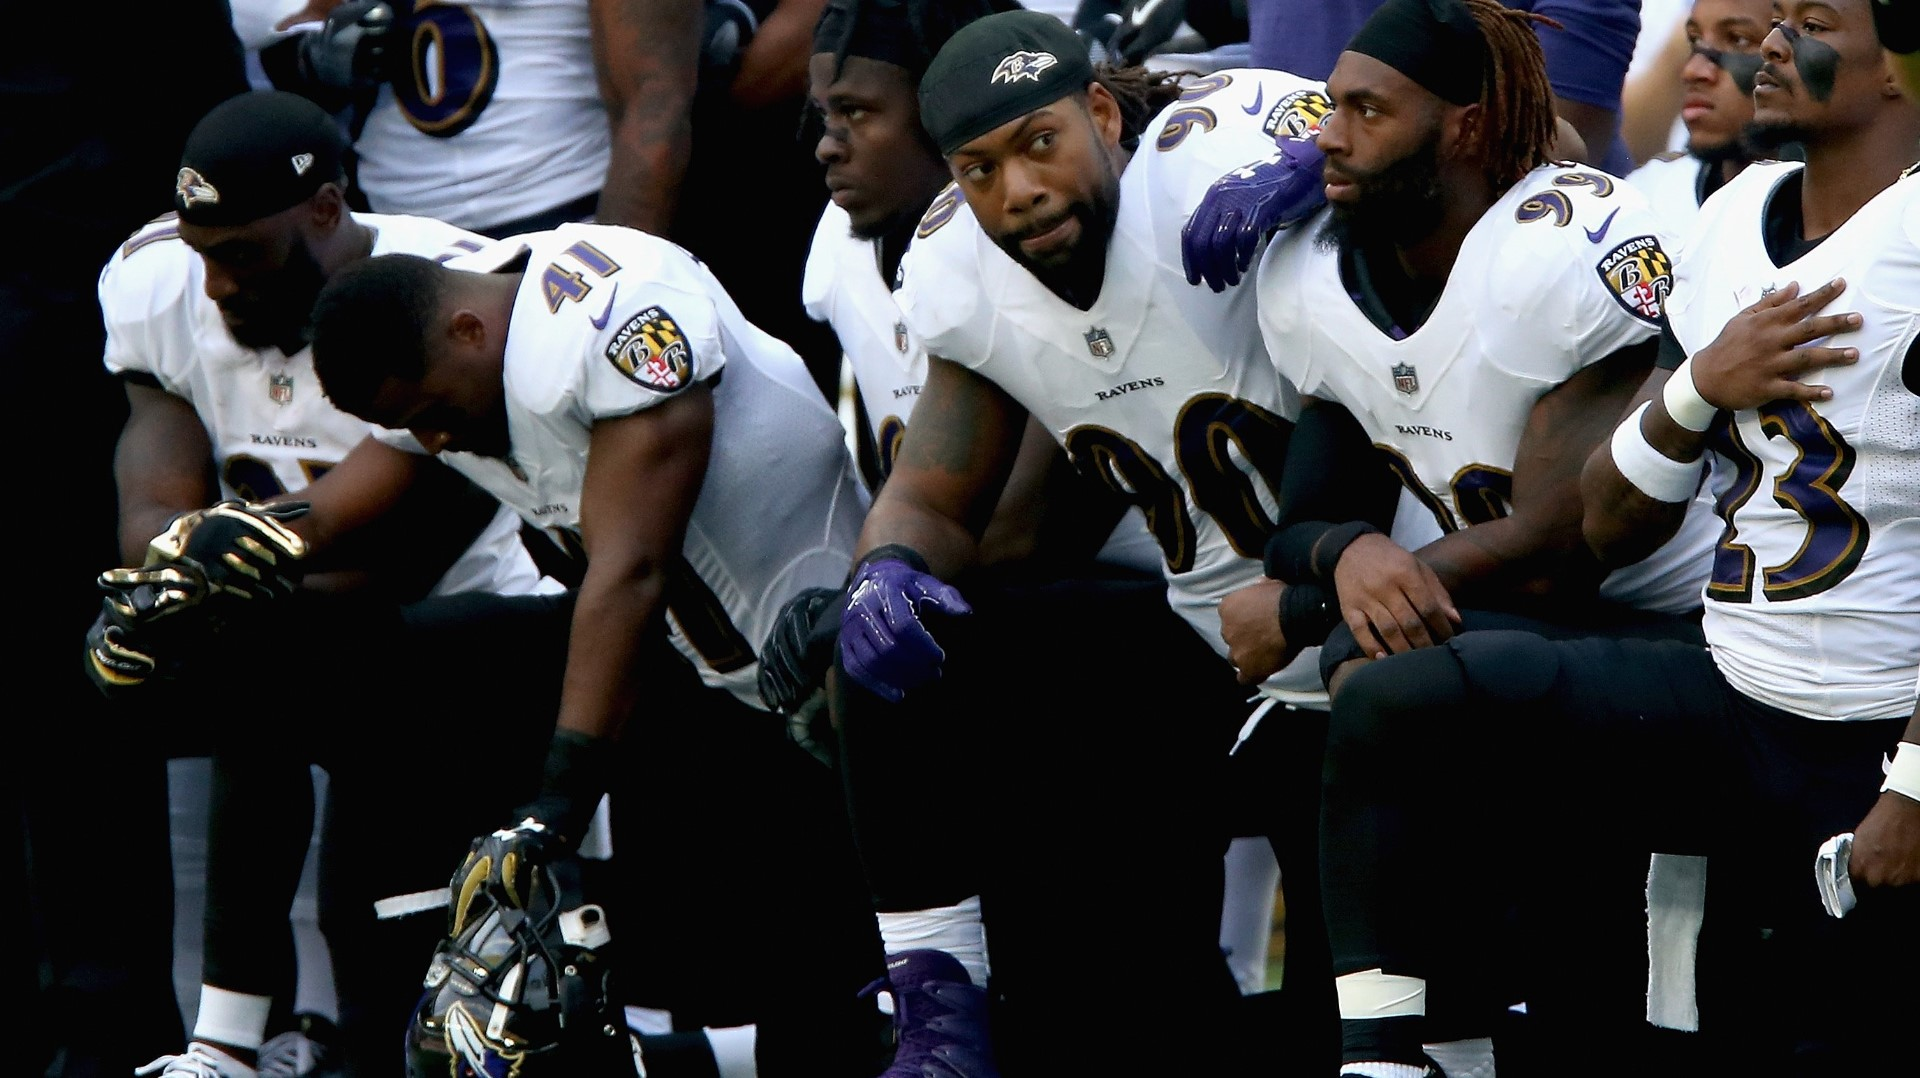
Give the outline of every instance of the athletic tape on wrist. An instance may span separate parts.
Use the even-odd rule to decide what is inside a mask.
[[[1665,503],[1682,503],[1690,500],[1697,490],[1701,471],[1701,461],[1686,463],[1675,461],[1661,453],[1647,440],[1641,429],[1642,418],[1651,405],[1645,402],[1615,429],[1610,446],[1610,453],[1617,468],[1632,486],[1653,500]]]
[[[1700,395],[1692,375],[1691,357],[1681,363],[1671,374],[1663,389],[1663,402],[1670,418],[1679,425],[1696,433],[1704,433],[1711,427],[1720,410]]]
[[[1892,791],[1920,803],[1920,744],[1902,741],[1899,745],[1888,766],[1881,792]]]

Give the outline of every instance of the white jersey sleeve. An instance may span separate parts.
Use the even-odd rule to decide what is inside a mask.
[[[1515,217],[1491,261],[1475,267],[1497,312],[1516,323],[1536,329],[1515,340],[1516,348],[1490,350],[1487,361],[1512,376],[1554,386],[1620,349],[1655,337],[1672,280],[1673,264],[1666,230],[1640,192],[1594,169],[1555,169],[1533,172],[1498,208]]]
[[[97,291],[106,333],[104,364],[110,373],[151,381],[161,389],[192,402],[193,394],[189,369],[192,362],[197,300],[206,298],[195,286],[199,257],[179,239],[177,222],[170,214],[142,227],[119,248],[102,270]]]
[[[1323,83],[1276,70],[1228,69],[1185,82],[1179,101],[1162,111],[1142,137],[1139,152],[1156,173],[1152,187],[1159,202],[1155,209],[1169,212],[1183,224],[1213,184],[1228,173],[1273,154],[1280,139],[1307,137],[1333,108]]]
[[[635,230],[610,226],[575,225],[505,241],[450,265],[479,273],[504,268],[526,255],[502,362],[511,453],[503,460],[455,451],[441,458],[555,537],[563,549],[581,554],[581,502],[594,425],[601,420],[637,414],[703,380],[713,385],[714,433],[703,484],[689,520],[680,562],[665,567],[670,639],[707,681],[758,707],[755,655],[783,604],[803,587],[837,587],[844,580],[866,505],[836,417],[791,349],[749,323],[709,272],[678,246]]]
[[[546,414],[568,408],[582,424],[628,415],[656,405],[690,385],[712,379],[726,363],[718,310],[698,263],[678,247],[630,229],[592,225],[566,225],[554,231],[507,239],[446,263],[452,269],[487,273],[525,254],[529,263],[512,313],[511,331],[517,353],[536,348],[554,356],[599,355],[599,363],[513,364],[510,374],[532,407]]]
[[[847,238],[843,227],[847,219],[845,213],[829,203],[816,227],[803,272],[802,304],[809,317],[815,321],[829,323],[834,321],[833,299],[837,257],[840,248]]]

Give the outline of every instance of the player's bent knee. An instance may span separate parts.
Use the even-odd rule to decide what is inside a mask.
[[[1418,649],[1360,665],[1344,678],[1330,717],[1327,754],[1330,766],[1359,755],[1372,756],[1396,744],[1417,744],[1420,739],[1403,736],[1410,726],[1423,729],[1439,717],[1457,713],[1465,706],[1469,693],[1458,656],[1445,647]]]
[[[1522,702],[1538,698],[1551,690],[1560,672],[1559,651],[1553,642],[1529,632],[1508,630],[1491,630],[1464,634],[1450,641],[1447,647],[1457,658],[1468,691],[1504,702]]]

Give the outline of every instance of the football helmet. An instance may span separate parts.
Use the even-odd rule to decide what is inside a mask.
[[[407,1034],[407,1078],[540,1078],[547,1075],[632,1078],[637,1073],[621,1006],[610,989],[610,935],[604,909],[583,899],[578,860],[566,856],[532,870],[532,889],[524,904],[511,902],[486,876],[484,865],[469,873],[452,895],[450,931],[434,955],[424,980],[425,993]]]

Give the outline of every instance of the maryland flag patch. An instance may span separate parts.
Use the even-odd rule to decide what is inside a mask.
[[[646,388],[663,393],[674,392],[688,385],[691,375],[691,351],[685,336],[673,318],[660,306],[649,306],[638,313],[617,330],[605,350],[606,358],[628,379]]]
[[[1624,241],[1610,250],[1596,266],[1596,270],[1618,303],[1631,314],[1650,323],[1657,323],[1673,284],[1672,261],[1654,236],[1639,236]]]
[[[1298,90],[1281,98],[1268,113],[1263,123],[1264,132],[1274,139],[1307,137],[1318,131],[1323,119],[1334,109],[1331,100],[1320,90]]]

